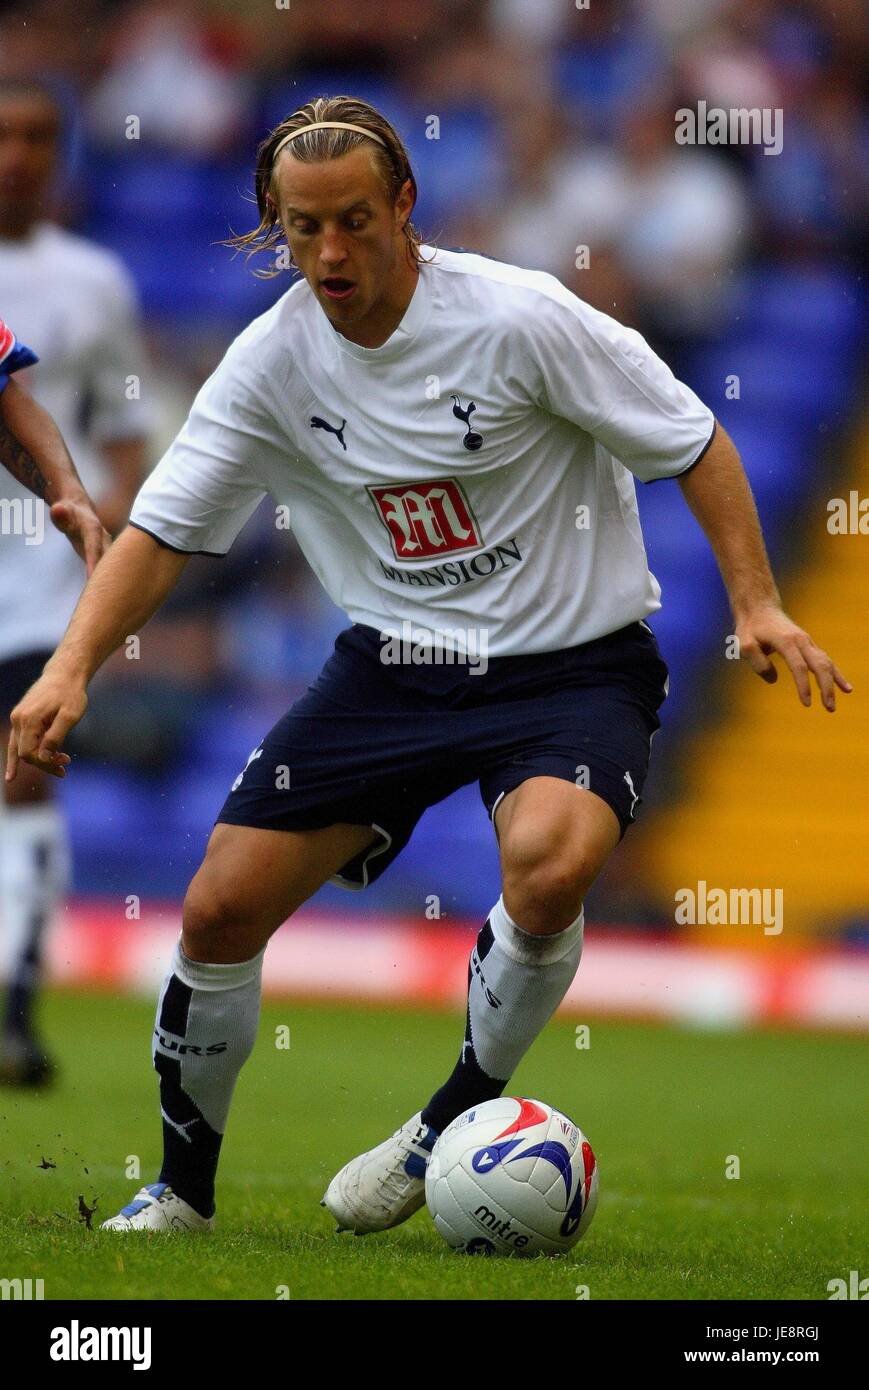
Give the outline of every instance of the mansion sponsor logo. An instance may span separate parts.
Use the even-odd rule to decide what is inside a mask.
[[[105,1327],[81,1326],[77,1319],[73,1319],[69,1326],[57,1326],[51,1330],[50,1358],[54,1361],[117,1361],[131,1362],[134,1370],[148,1370],[151,1365],[151,1327]]]
[[[386,665],[468,665],[470,675],[484,674],[488,668],[488,631],[484,628],[424,628],[404,620],[399,628],[387,627],[380,631],[381,643],[380,661]]]
[[[446,556],[465,550],[475,550],[484,544],[481,532],[461,483],[456,478],[441,478],[413,483],[368,487],[367,491],[390,537],[394,557],[399,560]]]
[[[763,926],[765,935],[779,935],[783,928],[783,890],[766,888],[732,888],[728,891],[722,888],[709,888],[705,880],[699,880],[696,889],[687,887],[678,889],[675,894],[676,907],[675,920],[678,925],[738,925]]]
[[[697,109],[681,108],[675,112],[675,141],[681,145],[760,145],[765,155],[779,154],[783,146],[783,110],[779,108],[729,108],[709,107],[704,99],[697,102]]]
[[[512,567],[523,559],[515,537],[467,559],[461,559],[423,568],[401,569],[378,560],[382,571],[387,580],[400,585],[429,588],[438,587],[445,588],[466,584]]]

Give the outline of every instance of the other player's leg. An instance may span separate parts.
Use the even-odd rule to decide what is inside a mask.
[[[0,793],[0,918],[4,937],[3,954],[7,963],[7,980],[0,1027],[0,1081],[30,1087],[45,1086],[52,1078],[56,1069],[39,1035],[35,1017],[46,932],[68,885],[69,858],[63,814],[52,795],[50,778],[35,768],[21,764],[18,777]],[[4,662],[0,668],[0,772],[5,764],[9,712],[40,672],[49,652],[36,652]]]
[[[384,1143],[350,1161],[331,1181],[323,1200],[342,1228],[362,1234],[398,1225],[423,1204],[425,1165],[438,1134],[467,1107],[501,1095],[513,1071],[561,1002],[577,970],[582,949],[584,897],[619,840],[622,829],[614,812],[602,798],[558,777],[541,776],[528,779],[505,796],[496,811],[504,890],[479,934],[469,962],[466,1028],[461,1054],[450,1077],[426,1106]]]
[[[185,897],[182,935],[160,992],[153,1041],[154,1064],[159,1076],[164,1155],[158,1182],[147,1185],[103,1229],[206,1230],[213,1224],[215,1176],[235,1080],[254,1045],[259,1017],[262,957],[272,933],[327,880],[377,838],[370,826],[339,824],[317,831],[278,831],[218,823],[212,834],[205,858]]]

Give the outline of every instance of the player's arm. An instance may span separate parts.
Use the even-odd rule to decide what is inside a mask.
[[[802,704],[811,705],[811,674],[816,678],[824,706],[832,712],[836,706],[835,687],[849,694],[853,688],[824,651],[783,611],[781,599],[771,571],[752,491],[733,442],[719,422],[711,442],[699,462],[679,478],[681,490],[713,549],[731,604],[740,653],[763,680],[774,684],[778,674],[769,656],[778,651],[790,667]]]
[[[13,380],[9,380],[0,394],[0,460],[14,477],[48,504],[52,523],[65,534],[91,573],[110,543],[110,538],[97,515],[95,508],[84,488],[59,430],[50,414]]]
[[[13,780],[20,759],[62,778],[71,758],[60,750],[66,736],[87,710],[87,684],[106,659],[132,634],[142,627],[167,598],[180,576],[190,556],[167,548],[139,529],[128,527],[111,547],[85,587],[65,635],[41,675],[12,712],[5,780]]]

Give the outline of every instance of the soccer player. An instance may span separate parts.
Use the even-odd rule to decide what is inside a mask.
[[[2,421],[12,438],[4,436],[2,455],[13,477],[3,476],[3,523],[0,539],[0,757],[4,756],[8,713],[39,674],[63,634],[86,576],[77,552],[92,569],[105,542],[103,527],[113,533],[122,527],[144,472],[145,410],[139,396],[143,356],[130,282],[115,256],[46,220],[60,135],[60,114],[51,92],[30,80],[0,79],[0,307],[26,343],[38,345],[39,355],[28,367],[29,402],[15,380],[2,392]],[[37,1087],[50,1080],[55,1068],[37,1033],[33,1015],[44,931],[67,884],[66,832],[47,777],[31,766],[23,777],[7,784],[0,814],[0,906],[10,968],[5,1007],[0,1018],[0,1080]],[[84,486],[76,492],[65,450],[51,421],[56,421],[80,468]],[[28,489],[44,493],[54,525],[45,528],[42,501],[35,514]],[[99,517],[95,527],[83,487],[97,502]],[[27,525],[6,523],[17,517]]]
[[[17,342],[11,330],[0,320],[0,461],[15,480],[48,506],[51,523],[65,536],[84,563],[89,577],[111,540],[82,484],[57,425],[47,411],[12,379],[12,374],[39,361],[30,348]],[[0,1080],[26,1086],[41,1086],[51,1079],[53,1066],[34,1033],[31,1008],[38,965],[38,947],[43,918],[41,913],[30,923],[36,930],[14,939],[10,953],[12,966],[0,1056]],[[0,756],[5,748],[9,711],[40,669],[27,656],[0,662]],[[6,899],[4,907],[15,923],[16,903],[12,895],[21,891],[25,907],[32,904],[31,886],[39,883],[38,861],[30,865],[31,879],[16,880],[13,873],[2,878]],[[16,792],[26,805],[33,786],[45,782],[44,775],[33,770],[32,777],[8,785],[5,798],[9,804],[4,816],[15,815]],[[0,855],[11,846],[13,861],[22,861],[21,848],[27,837],[14,833],[25,823],[17,816],[12,822],[12,837],[4,841],[7,820],[0,818]],[[0,499],[12,523],[21,497]]]
[[[828,710],[848,683],[825,653],[782,611],[748,485],[734,447],[708,410],[631,331],[585,305],[550,275],[421,244],[410,220],[417,190],[403,144],[384,117],[362,101],[343,97],[311,101],[282,122],[259,148],[256,180],[261,226],[242,242],[272,249],[284,235],[302,279],[237,338],[193,404],[188,421],[135,500],[130,524],[93,575],[58,651],[13,713],[8,778],[22,759],[62,777],[70,763],[62,742],[86,708],[88,681],[104,659],[160,606],[192,553],[224,554],[265,493],[284,506],[315,573],[352,620],[314,684],[263,739],[232,786],[185,900],[182,935],[160,993],[153,1044],[163,1122],[164,1160],[160,1175],[105,1225],[114,1230],[208,1230],[214,1221],[214,1178],[234,1084],[257,1031],[262,958],[269,936],[328,879],[359,889],[377,878],[406,844],[424,808],[477,779],[499,844],[504,887],[471,953],[466,1031],[459,1058],[442,1086],[391,1138],[342,1167],[323,1198],[340,1227],[364,1233],[395,1226],[423,1204],[425,1166],[437,1133],[468,1106],[497,1096],[564,996],[581,958],[584,895],[633,819],[665,690],[666,668],[646,619],[661,606],[640,533],[633,482],[677,477],[716,554],[732,604],[742,653],[762,679],[776,679],[772,653],[782,654],[807,705],[813,676]],[[395,661],[395,630],[412,623],[414,658]],[[444,659],[458,631],[467,657],[487,643],[487,663]]]

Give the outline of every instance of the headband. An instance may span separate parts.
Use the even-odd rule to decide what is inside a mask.
[[[376,141],[386,148],[386,142],[377,134],[360,125],[338,121],[318,121],[302,127],[283,137],[274,150],[272,157],[272,167],[283,147],[298,136],[309,131],[324,128],[332,128],[352,130],[364,135],[371,139]]]

